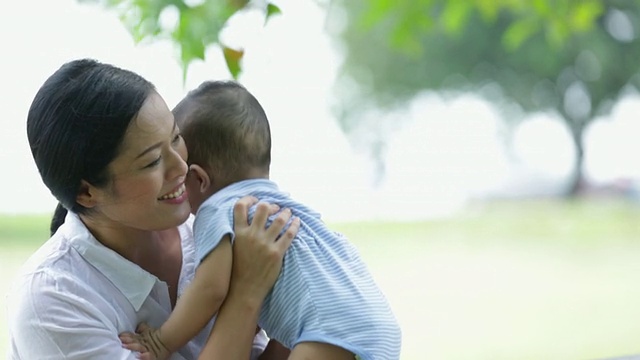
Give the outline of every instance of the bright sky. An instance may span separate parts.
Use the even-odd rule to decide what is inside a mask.
[[[568,135],[561,123],[544,116],[536,116],[515,132],[516,146],[506,153],[500,135],[505,130],[491,106],[470,96],[447,102],[434,95],[420,96],[401,113],[371,115],[409,118],[395,133],[387,149],[387,175],[378,188],[373,186],[372,165],[362,153],[354,150],[337,126],[329,108],[334,91],[332,87],[340,60],[336,47],[325,34],[325,14],[313,1],[279,0],[285,15],[273,18],[265,28],[257,15],[240,19],[232,25],[243,30],[227,34],[229,41],[246,47],[245,72],[241,80],[263,104],[271,122],[273,137],[272,178],[295,197],[320,211],[328,220],[377,219],[416,219],[446,214],[457,209],[471,196],[479,196],[495,190],[523,189],[538,181],[557,187],[570,168],[573,157]],[[64,62],[81,57],[90,57],[138,72],[154,83],[171,108],[186,92],[205,80],[229,78],[218,49],[209,49],[207,62],[193,64],[184,87],[173,47],[165,42],[135,46],[114,12],[108,12],[96,5],[81,5],[75,0],[35,0],[8,2],[0,15],[0,36],[3,55],[0,60],[0,100],[5,115],[1,118],[0,185],[5,194],[0,213],[39,213],[51,211],[56,202],[43,185],[33,163],[26,139],[26,116],[31,100],[44,80]],[[640,100],[622,102],[606,122],[598,123],[588,135],[588,172],[594,178],[602,181],[617,176],[640,176],[640,168],[633,157],[639,147],[633,136],[638,133],[637,116],[640,112]]]

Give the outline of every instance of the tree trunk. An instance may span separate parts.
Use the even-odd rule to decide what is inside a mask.
[[[579,195],[583,189],[584,185],[584,176],[583,172],[584,160],[584,151],[583,134],[584,126],[583,124],[569,123],[573,142],[576,153],[576,155],[573,172],[569,181],[567,191],[567,197],[575,197]]]

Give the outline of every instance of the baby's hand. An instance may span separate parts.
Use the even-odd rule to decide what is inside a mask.
[[[159,336],[159,329],[153,329],[144,323],[140,323],[135,333],[125,332],[119,335],[123,347],[125,348],[139,353],[138,358],[142,360],[164,360],[170,358],[170,353],[163,344]]]
[[[133,351],[138,353],[137,358],[144,360],[155,360],[156,358],[154,354],[150,353],[146,346],[144,345],[143,340],[141,335],[134,333],[128,332],[124,332],[119,335],[123,348]]]

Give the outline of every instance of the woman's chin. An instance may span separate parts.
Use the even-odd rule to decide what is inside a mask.
[[[173,210],[165,219],[162,224],[158,224],[158,228],[154,230],[164,230],[177,227],[182,224],[188,219],[191,214],[191,208],[188,201],[186,201],[181,204],[176,206]]]

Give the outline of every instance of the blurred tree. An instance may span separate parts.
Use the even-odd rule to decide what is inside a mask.
[[[342,127],[348,132],[371,127],[372,117],[363,116],[367,107],[392,108],[403,104],[425,90],[444,92],[473,92],[501,105],[502,109],[514,109],[516,103],[518,112],[504,112],[509,119],[518,118],[517,113],[554,111],[563,119],[571,133],[576,152],[576,162],[568,193],[576,194],[582,181],[584,152],[583,135],[585,128],[596,116],[606,114],[627,87],[636,89],[640,88],[640,2],[621,0],[418,0],[411,1],[378,0],[339,0],[338,4],[345,12],[346,20],[338,34],[344,45],[345,58],[342,77],[350,80],[352,92],[340,107]]]
[[[267,0],[260,1],[238,0],[77,0],[82,3],[99,3],[108,8],[117,11],[123,23],[131,33],[136,43],[146,40],[168,39],[178,46],[180,53],[180,61],[183,71],[183,78],[185,78],[190,63],[196,59],[204,60],[206,47],[213,45],[220,46],[229,70],[232,76],[237,79],[241,71],[241,61],[244,54],[243,49],[235,49],[225,45],[221,40],[219,36],[231,17],[236,14],[254,9],[259,9],[265,13],[265,24],[270,17],[281,12],[279,7]]]
[[[577,157],[569,193],[576,193],[581,182],[584,152],[583,131],[596,116],[607,113],[626,87],[638,89],[640,82],[640,2],[625,0],[333,0],[310,0],[329,8],[329,23],[335,9],[344,9],[346,20],[337,35],[344,45],[345,55],[342,79],[350,79],[352,93],[342,98],[338,107],[341,125],[348,134],[362,130],[381,134],[386,125],[377,117],[364,115],[372,107],[385,109],[403,105],[425,89],[440,92],[473,92],[503,105],[502,109],[514,109],[507,104],[516,104],[524,112],[554,111],[564,120],[572,135]],[[265,23],[272,15],[280,13],[280,8],[269,0],[77,0],[101,4],[117,11],[137,43],[146,39],[167,39],[178,45],[184,77],[191,61],[205,58],[205,48],[219,44],[233,78],[239,78],[243,49],[234,49],[221,42],[219,35],[233,15],[257,8],[265,13]],[[385,138],[375,134],[369,141],[372,154],[380,160],[384,155]],[[512,112],[507,118],[518,118]]]

